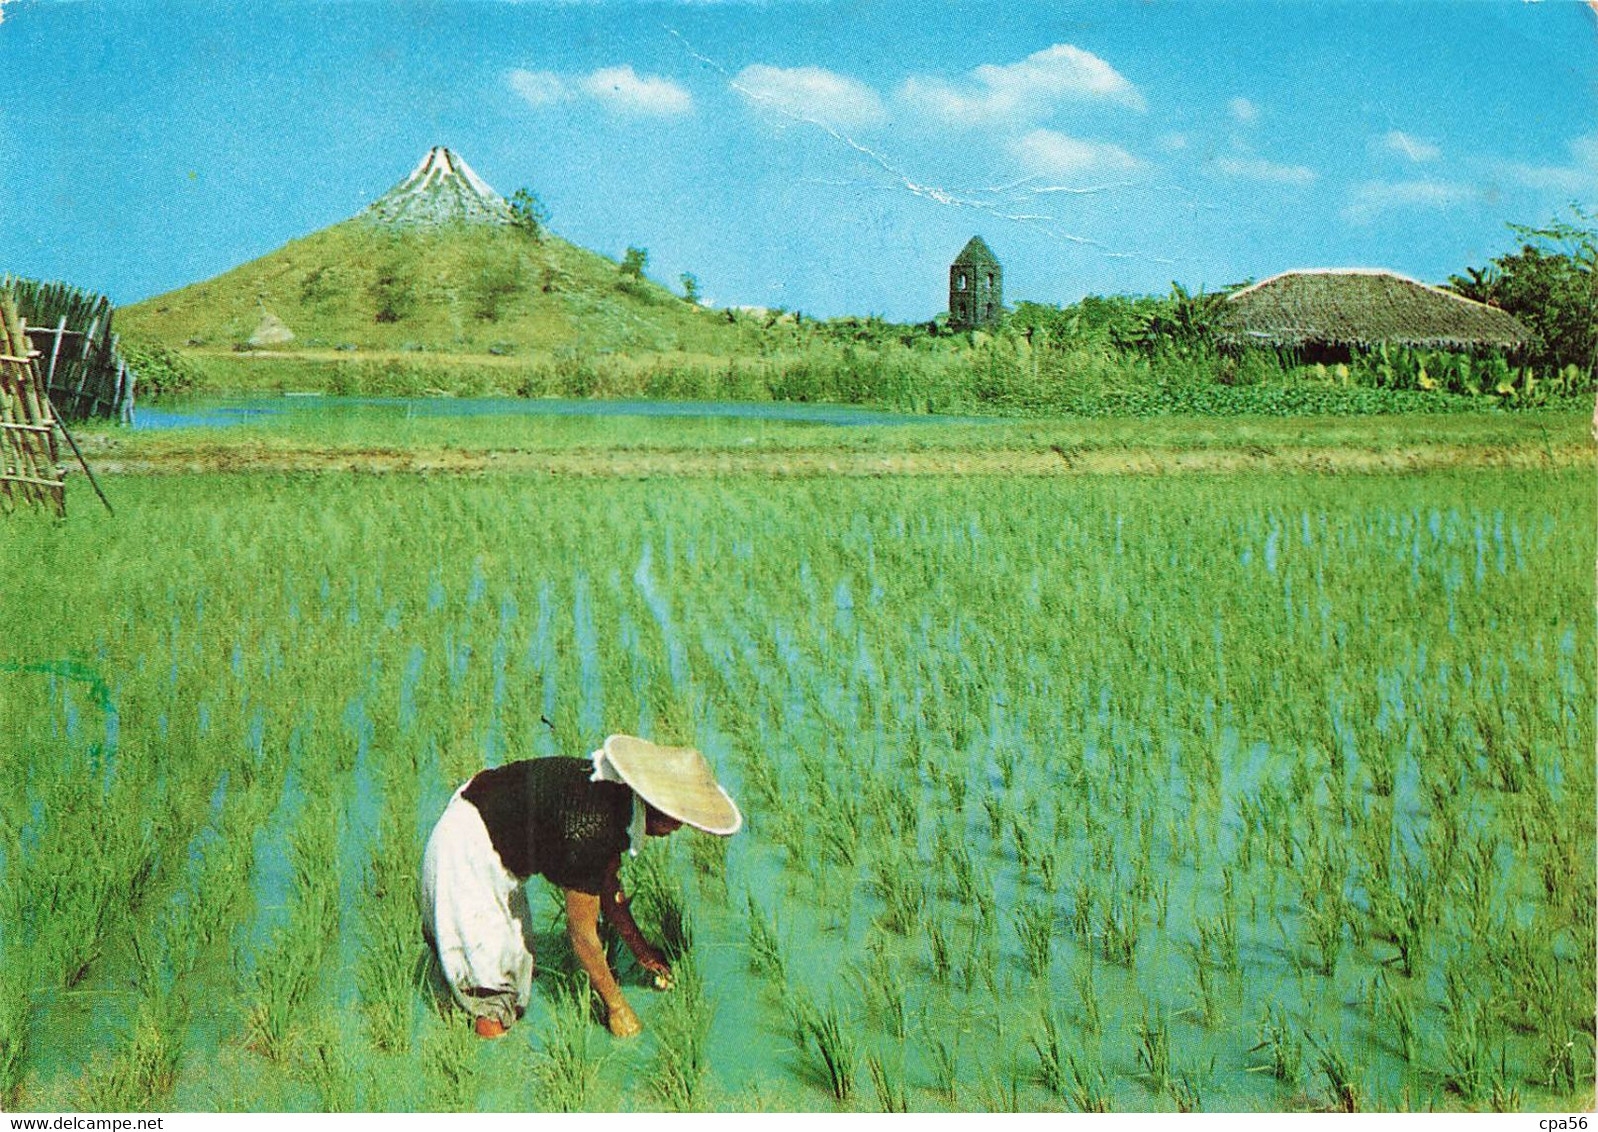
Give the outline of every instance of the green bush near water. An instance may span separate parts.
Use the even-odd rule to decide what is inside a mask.
[[[1102,350],[1029,347],[1022,338],[1003,338],[917,350],[901,346],[812,345],[799,352],[717,359],[588,354],[507,360],[491,366],[434,355],[326,361],[260,356],[189,355],[184,366],[199,375],[187,389],[237,393],[316,391],[343,396],[396,397],[443,395],[828,403],[870,406],[911,413],[1103,418],[1438,414],[1495,409],[1574,406],[1590,396],[1575,376],[1542,379],[1485,362],[1472,367],[1468,360],[1393,353],[1394,360],[1328,370],[1327,366],[1284,370],[1261,358],[1146,358]],[[1449,384],[1423,389],[1432,373]]]

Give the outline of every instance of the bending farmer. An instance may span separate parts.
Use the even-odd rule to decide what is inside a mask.
[[[741,815],[698,750],[664,747],[635,737],[614,735],[590,758],[541,758],[481,771],[456,791],[429,838],[423,860],[421,891],[424,932],[437,955],[456,1001],[473,1016],[477,1034],[497,1038],[525,1011],[535,965],[523,929],[529,914],[522,882],[537,873],[564,889],[569,937],[576,955],[608,1009],[608,1028],[619,1038],[637,1034],[642,1027],[619,988],[600,945],[597,928],[601,911],[659,987],[669,986],[670,967],[659,951],[643,940],[618,881],[622,852],[636,854],[643,835],[663,836],[686,824],[716,835],[732,835],[741,825]]]

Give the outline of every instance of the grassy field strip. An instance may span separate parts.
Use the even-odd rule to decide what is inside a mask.
[[[866,453],[825,451],[736,454],[625,452],[550,453],[511,451],[365,449],[361,450],[278,450],[250,445],[199,445],[137,455],[110,454],[96,459],[96,470],[105,475],[138,475],[249,472],[268,474],[328,471],[479,474],[491,472],[601,478],[632,477],[760,475],[777,477],[1001,475],[1030,476],[1283,472],[1370,474],[1468,468],[1564,469],[1592,464],[1591,444],[1578,442],[1552,446],[1529,444],[1512,449],[1428,444],[1387,451],[1364,451],[1342,447],[1310,447],[1273,451],[1258,448],[1188,452],[1136,449],[1109,451],[1004,451]]]

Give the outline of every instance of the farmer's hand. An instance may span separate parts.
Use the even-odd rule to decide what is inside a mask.
[[[670,989],[674,984],[672,972],[669,964],[661,954],[653,949],[638,957],[639,964],[652,974],[655,987],[661,990]]]
[[[609,1007],[607,1023],[609,1031],[618,1038],[631,1038],[642,1032],[642,1025],[628,1003],[621,1001]]]

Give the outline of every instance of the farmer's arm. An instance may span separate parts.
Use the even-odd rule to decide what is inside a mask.
[[[606,869],[601,887],[600,904],[602,914],[616,929],[641,966],[657,976],[657,985],[663,980],[670,980],[671,969],[663,954],[646,941],[630,913],[630,901],[621,888],[619,878],[621,862],[618,856]]]
[[[622,993],[611,971],[598,937],[599,897],[567,888],[565,895],[568,933],[574,952],[606,1006],[610,1032],[619,1037],[630,1037],[640,1032],[642,1027]]]

